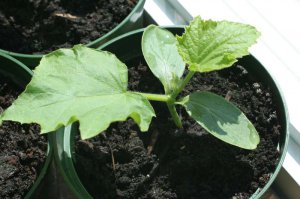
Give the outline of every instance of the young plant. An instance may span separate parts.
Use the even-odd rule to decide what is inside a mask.
[[[19,97],[1,116],[0,120],[11,120],[23,123],[38,123],[41,127],[41,134],[53,131],[79,120],[81,138],[85,139],[95,136],[106,129],[112,122],[123,121],[130,117],[137,123],[142,131],[147,131],[152,119],[155,115],[149,100],[165,102],[175,123],[180,128],[182,127],[181,120],[174,106],[179,105],[183,106],[191,117],[211,134],[228,143],[246,149],[255,149],[259,141],[259,136],[253,125],[240,110],[220,96],[206,91],[198,91],[180,99],[176,99],[196,72],[209,72],[229,67],[241,57],[248,54],[248,48],[255,43],[260,33],[252,26],[225,21],[216,22],[210,20],[206,21],[197,16],[185,29],[185,33],[181,36],[174,36],[168,31],[153,25],[148,26],[144,32],[142,40],[142,50],[147,63],[154,75],[160,80],[164,87],[165,94],[156,94],[127,91],[128,73],[126,65],[119,60],[116,56],[108,52],[95,50],[79,45],[75,46],[71,49],[61,49],[53,52],[43,57],[39,66],[35,69],[33,77],[23,93]],[[187,63],[189,72],[182,78]]]

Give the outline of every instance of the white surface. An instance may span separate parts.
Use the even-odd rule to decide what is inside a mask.
[[[150,13],[154,13],[155,21],[160,25],[170,25],[177,24],[176,15],[176,11],[171,7],[166,6],[166,2],[168,2],[178,9],[187,19],[200,15],[203,19],[223,20],[227,20],[246,23],[253,25],[263,34],[257,44],[251,48],[250,52],[266,67],[277,81],[284,95],[288,107],[291,125],[290,132],[293,138],[290,143],[285,161],[283,166],[287,171],[295,180],[300,185],[300,115],[300,45],[300,0],[207,0],[166,0],[162,1],[154,0],[146,0],[145,10]],[[156,5],[155,11],[152,4]],[[163,4],[160,8],[157,4]]]
[[[151,17],[152,17],[154,21],[161,25],[172,25],[173,23],[166,14],[159,6],[154,0],[146,0],[145,6],[145,10],[149,13],[152,13]],[[153,14],[154,13],[156,14]]]
[[[285,160],[283,165],[286,170],[289,174],[289,175],[293,177],[293,178],[299,186],[300,184],[300,177],[299,157],[299,147],[295,142],[293,139],[291,139],[288,146],[288,152],[286,155]]]

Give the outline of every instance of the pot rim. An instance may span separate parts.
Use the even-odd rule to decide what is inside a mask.
[[[37,178],[26,194],[25,193],[24,199],[28,199],[32,197],[32,196],[36,191],[39,187],[47,172],[51,161],[52,160],[53,152],[52,148],[53,148],[51,144],[53,139],[53,135],[49,135],[51,134],[47,135],[47,146],[46,159],[43,164],[42,168],[39,173]],[[0,52],[0,59],[1,57],[8,60],[14,65],[17,67],[22,68],[20,69],[25,72],[23,73],[30,77],[33,75],[33,72],[26,66],[21,62],[14,58],[6,54],[4,54]]]
[[[289,136],[289,130],[288,132],[289,122],[288,111],[285,99],[284,98],[276,80],[266,69],[254,56],[250,55],[251,58],[260,64],[266,75],[270,77],[272,82],[274,85],[274,93],[278,92],[278,103],[283,109],[282,119],[285,123],[283,129],[282,127],[282,132],[285,133],[283,142],[282,146],[279,146],[280,152],[279,160],[275,170],[274,170],[265,186],[262,188],[258,188],[256,192],[252,195],[250,199],[258,199],[264,195],[273,183],[281,168],[287,152]],[[72,170],[74,169],[72,178],[75,179],[77,186],[82,187],[84,194],[92,198],[82,184],[75,170],[72,158],[73,153],[71,148],[71,144],[70,144],[72,137],[70,134],[71,130],[74,125],[71,125],[62,130],[63,135],[64,154],[63,155],[68,157],[68,161],[63,163],[68,165],[67,167]],[[97,50],[101,50],[115,43],[124,38],[134,35],[141,34],[145,28],[132,31],[119,36],[111,40],[100,46]],[[183,29],[185,26],[160,26],[168,29]],[[75,194],[80,194],[76,192],[79,190],[75,190]],[[56,159],[59,163],[60,158]],[[57,133],[56,140],[59,136]],[[70,171],[67,172],[71,175]],[[68,182],[71,184],[73,182]]]

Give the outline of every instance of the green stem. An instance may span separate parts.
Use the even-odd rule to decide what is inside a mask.
[[[148,93],[144,93],[136,92],[136,93],[141,95],[148,99],[148,100],[157,101],[166,102],[171,115],[177,127],[182,128],[182,125],[181,120],[176,110],[174,102],[175,102],[174,99],[172,99],[170,95],[154,94]]]
[[[167,102],[167,106],[173,119],[175,124],[176,124],[177,127],[182,128],[182,123],[180,118],[177,112],[175,107],[174,102]]]
[[[195,73],[196,72],[190,71],[189,72],[181,83],[179,87],[175,90],[174,90],[169,99],[170,99],[167,103],[168,108],[175,123],[179,128],[182,128],[182,123],[180,118],[176,110],[175,105],[176,101],[175,103],[176,98],[181,91],[183,90]]]
[[[176,99],[176,98],[180,92],[184,89],[187,84],[193,76],[195,73],[196,72],[190,71],[188,73],[178,88],[171,94],[170,98],[175,99]]]
[[[152,94],[148,93],[137,93],[143,96],[149,100],[156,101],[166,102],[171,115],[177,127],[182,128],[182,123],[180,118],[176,110],[175,104],[175,100],[179,93],[183,90],[195,73],[196,72],[190,71],[189,72],[181,83],[179,87],[175,90],[173,92],[171,95]]]
[[[149,100],[155,101],[168,102],[170,100],[170,96],[168,95],[158,94],[144,93],[136,92],[136,93],[141,95],[148,99]]]

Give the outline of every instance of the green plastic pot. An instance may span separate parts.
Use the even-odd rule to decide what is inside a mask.
[[[282,133],[280,136],[279,150],[280,154],[280,160],[275,170],[270,179],[263,189],[259,189],[252,195],[251,199],[257,199],[267,197],[267,192],[281,168],[287,151],[288,139],[289,139],[288,126],[289,122],[287,109],[283,98],[276,82],[264,67],[251,55],[239,59],[239,61],[250,73],[255,73],[258,78],[265,84],[269,85],[274,95],[278,105],[280,120],[282,127]],[[78,131],[78,123],[62,128],[57,132],[55,142],[56,142],[55,153],[56,161],[60,171],[63,176],[65,181],[73,192],[78,198],[92,198],[92,197],[83,186],[75,170],[74,165],[75,160],[74,155],[74,136]],[[118,37],[101,46],[99,49],[109,51],[117,55],[120,60],[127,63],[136,58],[141,57],[142,53],[141,46],[141,39],[144,28],[139,30],[133,31]],[[181,35],[184,31],[183,27],[166,27],[175,34]]]
[[[0,52],[0,73],[1,77],[5,77],[10,79],[17,85],[23,88],[28,84],[30,80],[32,75],[32,71],[27,67],[19,61],[8,55],[4,54]],[[39,188],[41,188],[41,184],[48,170],[50,162],[51,162],[53,155],[52,145],[51,144],[53,139],[53,135],[48,134],[48,140],[47,157],[43,166],[35,182],[26,194],[24,198],[27,199],[34,198]]]
[[[136,6],[135,6],[131,12],[123,21],[110,31],[101,37],[87,44],[85,45],[93,48],[97,48],[106,42],[118,36],[128,32],[135,29],[141,28],[143,25],[143,12],[144,8],[145,0],[139,0],[139,1]],[[43,55],[44,54],[26,54],[13,52],[0,49],[0,52],[7,54],[15,58],[23,63],[31,69],[34,69],[39,63]]]

